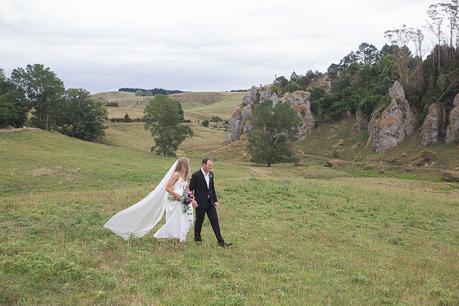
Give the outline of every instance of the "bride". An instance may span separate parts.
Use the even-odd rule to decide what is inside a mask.
[[[188,186],[189,170],[189,159],[181,156],[172,166],[155,189],[143,199],[137,203],[117,213],[105,223],[104,227],[107,228],[124,239],[128,239],[132,237],[141,237],[148,233],[161,219],[165,211],[166,213],[166,222],[154,235],[155,238],[179,239],[180,242],[185,242],[187,234],[191,227],[193,222],[193,208],[181,202],[184,192],[189,192]],[[197,206],[196,200],[192,199],[190,204],[194,207]]]

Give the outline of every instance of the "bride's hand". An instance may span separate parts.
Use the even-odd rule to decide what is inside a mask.
[[[197,200],[192,200],[192,206],[195,208],[199,206],[196,201]]]
[[[181,198],[179,195],[175,194],[174,197],[178,202],[179,200],[180,202]]]

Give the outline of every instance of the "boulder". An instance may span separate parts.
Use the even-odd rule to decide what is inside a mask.
[[[443,179],[444,180],[450,182],[459,182],[459,172],[448,171],[444,171],[442,175]]]
[[[422,150],[414,162],[416,166],[420,166],[427,165],[430,161],[430,163],[436,160],[437,160],[438,157],[436,153],[432,151],[428,150]]]
[[[369,139],[366,145],[376,152],[383,152],[391,148],[395,147],[414,131],[415,123],[414,113],[411,109],[409,104],[405,97],[404,91],[402,85],[396,81],[393,86],[389,89],[390,103],[386,108],[378,110],[374,112],[368,125]]]
[[[445,140],[446,144],[459,143],[459,92],[455,97],[454,101],[453,102],[453,108],[450,112],[448,118],[449,116],[449,124],[446,129],[446,133]]]
[[[421,144],[425,146],[435,144],[440,136],[442,137],[445,135],[446,125],[446,117],[445,104],[437,102],[430,105],[425,119],[422,128],[420,136],[421,136]]]
[[[324,165],[325,167],[340,168],[344,167],[346,162],[340,159],[329,159]]]

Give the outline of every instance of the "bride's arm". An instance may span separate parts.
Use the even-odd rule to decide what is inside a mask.
[[[180,201],[181,197],[181,195],[178,195],[173,189],[174,184],[176,183],[180,176],[178,172],[174,172],[172,176],[170,178],[168,182],[166,187],[166,191],[170,194],[178,201]]]

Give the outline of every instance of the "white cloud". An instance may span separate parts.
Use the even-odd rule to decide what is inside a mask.
[[[366,1],[362,0],[344,1],[217,1],[203,0],[187,1],[171,0],[158,2],[138,0],[130,1],[82,0],[78,1],[36,0],[0,0],[0,66],[8,72],[17,67],[32,63],[43,63],[55,71],[68,87],[83,87],[93,91],[111,90],[128,86],[173,88],[191,90],[219,90],[248,87],[253,84],[271,82],[275,74],[289,76],[293,69],[302,74],[308,69],[325,70],[330,63],[339,61],[345,54],[357,48],[359,43],[365,41],[380,47],[385,43],[383,31],[406,24],[419,27],[426,16],[425,12],[431,1],[413,0]]]

